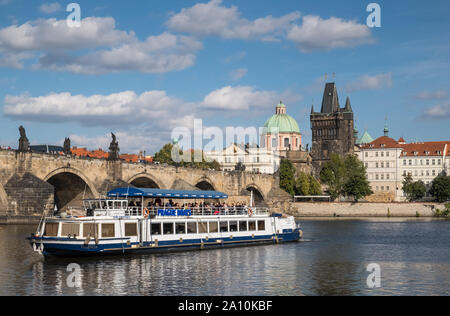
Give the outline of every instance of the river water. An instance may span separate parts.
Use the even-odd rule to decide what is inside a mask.
[[[246,296],[282,295],[287,296],[314,295],[450,295],[450,221],[417,219],[403,220],[388,219],[362,220],[339,219],[335,220],[302,220],[304,242],[289,244],[142,256],[63,260],[59,259],[45,260],[34,253],[24,239],[35,229],[31,226],[0,226],[0,295],[182,295],[205,296],[213,295]],[[373,263],[378,264],[381,270],[381,287],[369,288],[366,281],[371,273],[367,271],[367,266]],[[75,262],[81,269],[81,283],[79,287],[69,287],[67,280],[74,281],[66,267]]]

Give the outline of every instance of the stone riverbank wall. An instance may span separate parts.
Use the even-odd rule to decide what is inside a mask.
[[[445,210],[445,205],[434,203],[292,203],[290,208],[285,213],[298,217],[433,217],[436,209]]]

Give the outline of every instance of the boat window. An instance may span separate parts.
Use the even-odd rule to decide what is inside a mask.
[[[113,209],[113,201],[109,201],[107,202],[108,206],[108,210],[109,208],[110,210]]]
[[[230,231],[231,232],[237,232],[238,230],[238,222],[236,221],[230,221],[229,225]]]
[[[52,237],[56,237],[58,233],[58,228],[59,224],[57,223],[46,223],[45,225],[45,229],[44,236]]]
[[[208,233],[207,222],[200,222],[199,224],[198,222],[199,230],[199,234],[201,234]]]
[[[125,223],[125,236],[130,237],[137,236],[137,223]]]
[[[226,222],[220,222],[220,232],[228,232],[228,222],[224,221]]]
[[[195,222],[188,222],[187,226],[188,234],[197,234],[197,223]]]
[[[95,237],[98,233],[98,227],[93,223],[83,223],[83,237]]]
[[[265,221],[258,221],[258,231],[264,231],[265,229]]]
[[[101,201],[101,209],[105,210],[106,208],[106,201]]]
[[[239,221],[239,231],[246,232],[244,231],[248,231],[247,226],[247,221]]]
[[[151,224],[151,234],[154,235],[161,235],[161,223],[154,223],[156,224]]]
[[[218,222],[209,222],[209,232],[212,233],[218,233]]]
[[[122,201],[122,210],[126,210],[127,208],[127,201]]]
[[[115,228],[114,224],[101,224],[102,226],[102,237],[105,238],[110,238],[115,237]]]
[[[174,223],[164,223],[163,226],[163,234],[166,235],[173,235],[174,233]]]
[[[61,235],[62,237],[73,236],[75,235],[78,236],[80,235],[80,226],[79,224],[71,223],[63,223],[62,226],[61,231]]]
[[[185,234],[186,232],[186,225],[183,221],[183,223],[176,223],[175,225],[176,230],[176,234]]]
[[[256,231],[256,221],[249,221],[248,223],[249,231]]]

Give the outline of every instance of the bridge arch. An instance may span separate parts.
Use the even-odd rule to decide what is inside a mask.
[[[8,200],[6,192],[2,184],[0,184],[0,210],[3,206],[4,207],[6,208],[8,204]]]
[[[149,188],[160,189],[164,189],[164,187],[160,181],[153,176],[147,173],[140,173],[132,177],[127,181],[129,184],[139,188]]]
[[[266,201],[266,199],[263,193],[261,192],[263,192],[258,185],[254,184],[251,184],[246,187],[247,194],[251,194],[252,191],[253,193],[253,199],[256,206],[265,206],[266,204],[265,199]]]
[[[216,186],[213,181],[209,178],[205,176],[202,177],[196,181],[195,187],[196,187],[201,190],[206,191],[216,191]]]
[[[86,176],[80,171],[71,167],[65,167],[54,170],[45,177],[44,180],[52,185],[55,190],[54,195],[55,203],[59,210],[64,210],[70,207],[82,207],[82,198],[98,198],[99,194],[96,188]]]

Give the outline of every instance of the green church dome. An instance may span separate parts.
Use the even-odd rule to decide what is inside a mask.
[[[278,130],[278,133],[295,133],[300,134],[300,130],[297,121],[292,117],[286,114],[277,114],[269,118],[267,122],[266,122],[264,126],[266,129],[268,134],[269,133],[276,133]]]

